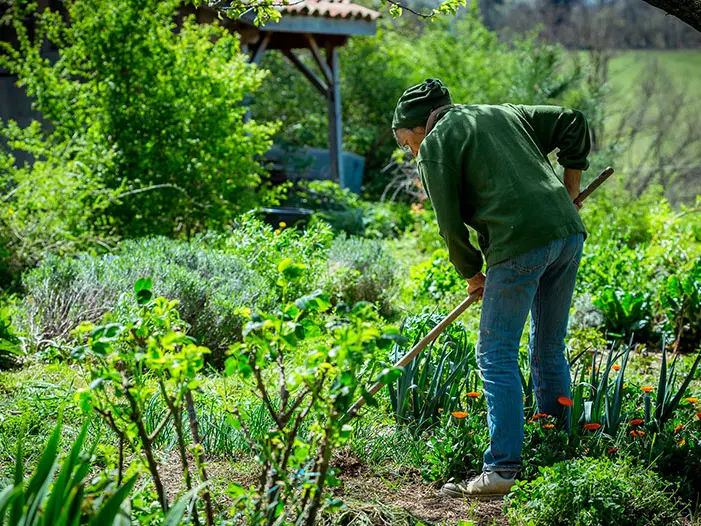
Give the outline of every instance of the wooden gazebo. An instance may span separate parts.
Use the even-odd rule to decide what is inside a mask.
[[[342,158],[342,128],[340,86],[340,70],[337,49],[346,43],[350,36],[372,35],[376,34],[376,20],[381,16],[378,12],[353,3],[348,0],[290,0],[290,5],[277,7],[282,15],[279,21],[266,23],[262,28],[254,25],[255,14],[250,11],[237,20],[223,20],[225,26],[241,35],[242,50],[249,53],[251,62],[258,64],[267,50],[278,50],[324,95],[328,102],[330,160],[331,175],[345,188]],[[300,49],[309,49],[318,68],[318,73],[305,64],[295,52]],[[198,18],[205,14],[200,11]]]

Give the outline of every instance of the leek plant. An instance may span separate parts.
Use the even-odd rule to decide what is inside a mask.
[[[398,424],[410,424],[417,433],[438,420],[440,411],[447,412],[458,409],[462,409],[461,402],[465,393],[476,388],[477,383],[475,349],[471,339],[471,334],[459,323],[451,326],[437,339],[419,354],[405,369],[399,378],[388,385],[393,413]],[[433,314],[424,314],[408,318],[401,327],[401,333],[406,336],[413,346],[431,330],[441,320],[440,316]],[[407,350],[399,344],[395,344],[391,353],[391,361],[396,363]]]

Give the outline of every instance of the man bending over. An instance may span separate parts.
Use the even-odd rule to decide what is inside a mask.
[[[497,105],[452,105],[448,91],[439,80],[430,79],[405,91],[397,103],[392,126],[398,145],[416,155],[421,178],[434,210],[453,265],[467,281],[469,294],[478,293],[483,301],[476,354],[487,404],[490,444],[484,455],[483,474],[469,481],[446,484],[441,491],[446,496],[496,496],[508,493],[520,468],[524,431],[523,396],[518,367],[519,342],[529,311],[531,315],[530,364],[538,410],[562,420],[566,413],[557,398],[570,395],[570,370],[563,351],[569,311],[586,232],[573,201],[579,192],[581,172],[588,167],[590,140],[586,119],[580,111],[551,106]],[[548,154],[558,147],[558,161],[564,168],[564,184],[548,161]],[[471,245],[467,225],[477,231],[480,250]],[[486,276],[481,270],[486,259]]]

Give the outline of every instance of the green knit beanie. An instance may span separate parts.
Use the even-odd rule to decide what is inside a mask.
[[[437,79],[427,79],[423,83],[413,86],[405,91],[399,99],[394,114],[392,125],[392,129],[404,128],[411,129],[425,126],[431,111],[441,106],[448,105],[452,103],[448,89]]]

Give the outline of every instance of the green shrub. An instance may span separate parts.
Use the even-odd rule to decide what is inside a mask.
[[[327,223],[337,232],[344,232],[348,235],[361,236],[371,238],[382,238],[395,237],[407,229],[413,221],[408,206],[399,203],[366,201],[347,189],[342,189],[337,183],[330,181],[305,181],[298,183],[296,190],[288,200],[288,205],[299,206],[317,211],[315,217]]]
[[[249,267],[265,278],[267,282],[273,284],[277,282],[279,276],[278,265],[281,261],[288,258],[305,267],[303,274],[291,283],[287,293],[292,297],[297,297],[311,292],[326,268],[326,253],[333,239],[333,233],[329,226],[321,221],[309,226],[303,230],[288,228],[284,225],[274,229],[249,213],[242,216],[236,220],[233,230],[223,233],[208,233],[201,241],[210,248],[218,248],[227,253],[234,254],[246,261]]]
[[[701,340],[701,256],[695,262],[688,273],[669,276],[662,285],[660,292],[660,302],[665,311],[667,318],[667,329],[672,335],[675,349],[693,351]]]
[[[657,343],[663,332],[673,333],[675,339],[687,337],[680,329],[687,326],[693,342],[695,307],[695,263],[701,256],[701,244],[696,238],[694,227],[698,220],[692,215],[676,212],[663,197],[659,188],[654,188],[639,199],[633,201],[627,193],[604,192],[595,196],[593,201],[583,209],[584,220],[590,235],[585,245],[577,287],[578,295],[590,294],[591,300],[603,317],[603,324],[611,337],[629,338],[634,332],[636,341]],[[575,298],[577,309],[583,313],[590,312],[590,307]]]
[[[312,526],[323,508],[338,509],[339,502],[326,496],[327,488],[339,484],[330,465],[332,453],[351,438],[352,426],[347,424],[347,412],[361,395],[373,405],[378,404],[367,392],[367,386],[374,381],[391,381],[400,371],[383,367],[380,360],[394,340],[399,338],[396,329],[383,327],[373,307],[365,302],[353,306],[339,305],[333,313],[332,323],[324,314],[332,307],[326,295],[319,291],[288,303],[284,303],[272,313],[255,313],[246,325],[243,342],[232,347],[226,363],[226,374],[237,376],[243,385],[263,400],[267,415],[275,422],[260,436],[254,436],[243,417],[240,401],[236,400],[229,409],[232,423],[244,433],[255,452],[259,471],[255,485],[232,484],[228,491],[236,504],[232,513],[235,522],[250,524],[271,524],[284,522],[284,516],[295,516],[297,524]],[[294,265],[280,264],[281,281],[294,280],[297,274]],[[310,351],[300,355],[299,350],[306,341]],[[266,378],[276,378],[275,382],[266,382]]]
[[[382,243],[378,241],[359,238],[351,238],[341,235],[333,241],[328,253],[327,268],[327,274],[321,279],[320,287],[328,292],[336,302],[340,301],[352,304],[361,301],[365,301],[377,304],[384,315],[389,315],[392,311],[398,276],[395,275],[395,264],[393,258]]]
[[[206,478],[198,468],[202,461],[202,451],[194,445],[192,449],[196,467],[190,467],[185,439],[184,424],[186,410],[191,427],[197,423],[192,392],[200,385],[200,372],[204,365],[204,356],[210,352],[207,348],[200,346],[189,336],[177,310],[178,301],[154,296],[150,277],[136,280],[132,294],[125,295],[124,300],[116,312],[105,316],[103,326],[83,321],[76,331],[79,343],[71,352],[71,357],[81,364],[86,387],[75,393],[83,411],[97,414],[119,439],[121,460],[126,446],[149,470],[166,523],[170,514],[182,514],[177,503],[171,507],[167,491],[172,482],[163,480],[154,452],[155,442],[167,424],[171,423],[177,437],[177,450],[180,458],[185,488],[188,492],[183,499],[190,501],[193,495],[194,472],[199,472],[199,482],[206,483]],[[164,414],[150,427],[146,416],[154,398],[165,406]],[[210,500],[205,498],[209,517],[212,513]]]
[[[444,249],[440,249],[433,252],[431,259],[411,268],[410,273],[411,280],[413,287],[413,293],[415,297],[426,296],[434,300],[441,300],[447,295],[452,295],[458,293],[466,294],[467,286],[466,281],[461,278],[450,261],[448,252]]]
[[[176,31],[174,16],[181,3],[176,0],[120,0],[106,4],[98,0],[68,0],[65,20],[61,14],[24,1],[9,3],[5,20],[11,22],[19,40],[16,50],[11,42],[3,42],[0,65],[19,79],[42,118],[23,129],[11,121],[0,132],[10,146],[36,160],[21,167],[6,153],[0,160],[0,192],[9,192],[0,205],[0,242],[6,242],[2,266],[12,273],[36,262],[44,251],[57,253],[108,246],[118,236],[175,235],[227,224],[237,215],[269,197],[260,187],[263,171],[257,159],[269,148],[272,126],[241,119],[246,110],[241,101],[260,85],[264,73],[248,63],[247,57],[239,52],[238,38],[217,24],[198,24],[188,17]],[[45,58],[42,52],[48,41],[59,49],[56,60]],[[36,30],[29,33],[24,24],[30,18]]]
[[[246,261],[236,255],[208,248],[198,241],[180,242],[161,237],[127,241],[121,244],[116,253],[98,257],[86,255],[71,260],[50,256],[36,269],[25,274],[24,282],[28,295],[34,300],[28,310],[27,327],[36,326],[35,341],[58,340],[67,338],[71,330],[84,320],[97,321],[109,310],[114,309],[121,295],[130,291],[134,282],[141,277],[151,276],[154,281],[154,293],[176,299],[180,302],[180,314],[191,326],[191,334],[201,342],[208,345],[216,353],[240,338],[242,323],[238,308],[270,305],[276,296],[274,286],[253,270]]]
[[[615,463],[610,460],[585,458],[542,468],[540,477],[530,482],[519,482],[504,504],[510,524],[517,525],[542,524],[570,526],[615,524],[620,525],[658,525],[681,524],[680,514],[666,485],[653,472],[633,466],[630,462]]]

